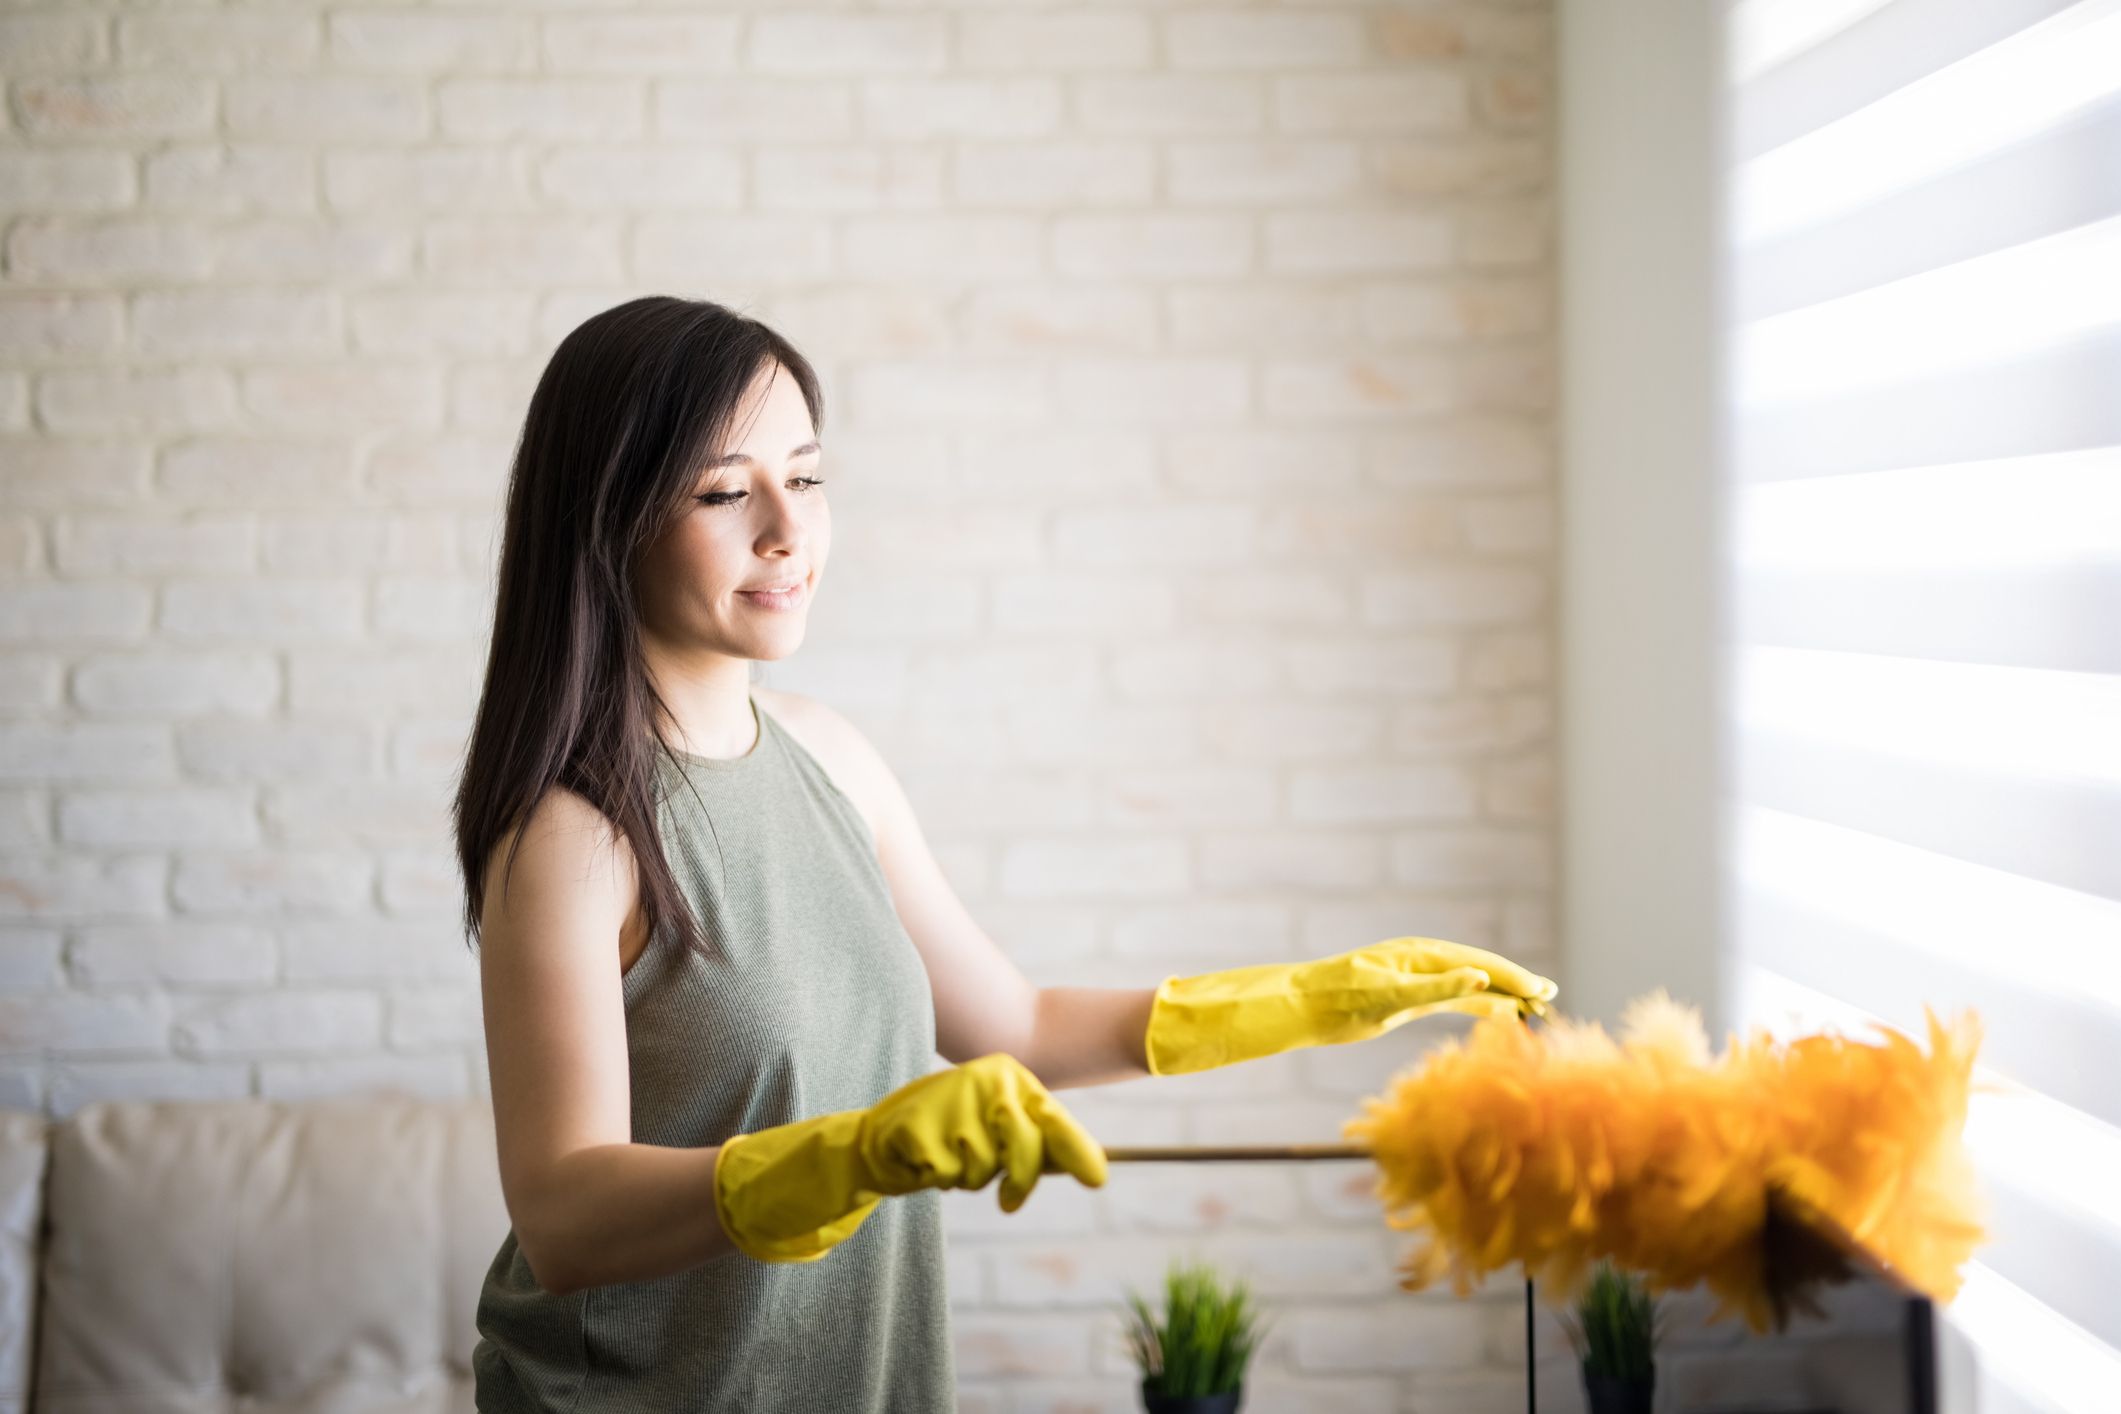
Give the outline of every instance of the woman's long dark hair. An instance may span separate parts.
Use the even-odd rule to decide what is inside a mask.
[[[666,708],[649,679],[643,655],[634,577],[642,552],[689,507],[701,467],[725,451],[743,396],[762,369],[777,362],[798,382],[815,427],[823,429],[822,399],[815,371],[787,340],[763,324],[715,303],[658,295],[631,300],[587,319],[559,342],[532,395],[515,452],[507,496],[489,657],[452,812],[464,884],[467,944],[481,936],[486,866],[495,847],[557,783],[591,801],[632,846],[649,934],[669,925],[687,947],[712,952],[662,853],[656,810],[656,757],[669,749],[658,726]],[[503,876],[504,884],[522,839],[518,830]]]

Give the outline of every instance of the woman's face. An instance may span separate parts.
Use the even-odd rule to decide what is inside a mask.
[[[739,658],[769,660],[791,654],[802,639],[810,602],[823,571],[830,544],[830,515],[821,482],[820,453],[808,407],[795,380],[775,362],[754,379],[735,422],[739,439],[720,462],[698,468],[690,505],[644,555],[638,589],[645,633],[681,649],[704,648]],[[753,591],[792,580],[797,587],[785,602]]]

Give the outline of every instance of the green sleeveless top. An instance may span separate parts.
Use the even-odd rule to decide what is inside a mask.
[[[812,756],[752,699],[757,741],[744,756],[659,761],[664,855],[720,956],[708,961],[659,928],[623,978],[634,1143],[709,1147],[739,1133],[869,1104],[932,1069],[935,1021],[925,967],[894,911],[867,823]],[[510,1229],[484,1278],[476,1314],[475,1407],[485,1414],[602,1414],[606,1411],[834,1411],[838,1414],[955,1410],[955,1376],[948,1318],[940,1192],[923,1190],[884,1199],[852,1236],[812,1263],[764,1263],[732,1250],[678,1274],[554,1295],[537,1286]]]

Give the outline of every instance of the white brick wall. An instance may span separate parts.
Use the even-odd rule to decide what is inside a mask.
[[[484,1087],[474,963],[461,944],[445,808],[481,662],[502,473],[533,382],[554,342],[590,312],[655,289],[725,300],[781,326],[825,374],[836,551],[803,651],[764,679],[839,704],[893,760],[967,906],[1037,982],[1147,986],[1166,973],[1325,953],[1407,931],[1458,937],[1551,969],[1553,398],[1549,6],[1542,2],[1236,5],[569,7],[13,7],[0,28],[0,1078],[0,1102],[65,1114],[99,1096],[323,1095],[382,1084],[447,1095]],[[1514,1285],[1469,1303],[1401,1293],[1362,1167],[1124,1167],[1097,1196],[1050,1179],[1018,1215],[949,1195],[966,1412],[1135,1408],[1112,1305],[1186,1251],[1250,1272],[1278,1317],[1246,1406],[1257,1411],[1515,1409]],[[1067,1095],[1104,1140],[1322,1139],[1443,1027],[1201,1075]],[[1542,1406],[1568,1408],[1574,1376],[1550,1350]]]

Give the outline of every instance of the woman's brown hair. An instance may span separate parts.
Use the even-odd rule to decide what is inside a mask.
[[[590,317],[560,341],[533,392],[513,459],[503,523],[490,649],[453,808],[469,945],[480,939],[486,866],[493,849],[557,783],[588,799],[626,837],[636,860],[649,933],[671,926],[685,946],[712,952],[664,857],[657,821],[657,754],[670,751],[657,724],[668,713],[645,669],[634,575],[643,551],[689,507],[701,467],[726,450],[743,397],[760,371],[777,362],[798,382],[815,427],[823,427],[822,399],[815,370],[785,339],[766,325],[715,303],[660,295],[631,300]],[[518,831],[502,886],[522,840]]]

